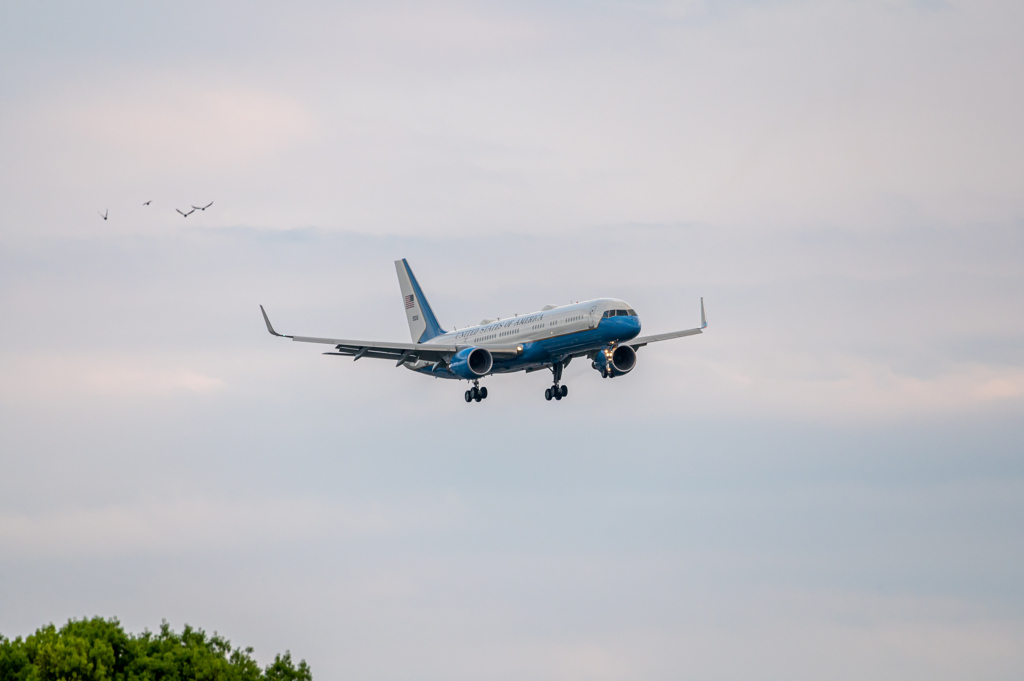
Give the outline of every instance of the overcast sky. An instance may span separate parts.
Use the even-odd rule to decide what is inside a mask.
[[[130,630],[191,623],[255,648],[264,663],[286,648],[310,663],[317,679],[1020,679],[1024,672],[1024,4],[1008,1],[881,0],[680,2],[414,3],[3,2],[0,19],[0,634],[13,637],[73,616],[118,616]],[[405,342],[409,338],[392,261],[407,257],[445,328],[605,295],[628,300],[650,334],[698,325],[700,296],[707,302],[708,333],[644,348],[630,376],[606,382],[582,360],[566,368],[567,400],[545,402],[546,372],[488,379],[489,399],[467,406],[459,383],[427,379],[383,362],[335,357],[267,335],[257,306],[264,303],[279,332]],[[183,218],[174,211],[214,201],[209,210]]]

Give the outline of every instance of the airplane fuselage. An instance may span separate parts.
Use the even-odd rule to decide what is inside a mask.
[[[521,352],[513,358],[505,359],[494,358],[493,373],[505,373],[544,368],[559,360],[567,364],[567,358],[637,337],[641,329],[641,323],[634,310],[621,299],[602,298],[543,310],[510,318],[493,320],[476,326],[448,332],[427,340],[422,344],[456,345],[464,347],[507,347],[511,345],[521,346]],[[428,360],[405,364],[411,370],[444,378],[459,378],[446,368]]]
[[[568,395],[568,387],[561,383],[562,371],[574,358],[586,357],[604,379],[629,374],[636,365],[637,349],[653,343],[700,334],[708,327],[701,298],[701,327],[639,337],[641,322],[635,311],[621,299],[601,298],[564,306],[546,306],[539,311],[503,319],[485,319],[478,325],[448,332],[441,326],[406,260],[394,261],[403,303],[412,342],[387,342],[280,334],[274,329],[262,304],[260,310],[270,335],[305,343],[314,343],[334,346],[324,355],[390,360],[417,373],[442,378],[472,381],[472,387],[464,393],[465,402],[487,399],[488,389],[479,382],[489,375],[546,369],[552,372],[553,385],[545,390],[545,399],[558,401]]]

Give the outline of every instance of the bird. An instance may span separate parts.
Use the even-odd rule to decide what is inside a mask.
[[[204,211],[211,206],[212,206],[213,202],[211,201],[210,203],[205,206],[202,207],[192,206],[193,210],[197,210]]]
[[[108,209],[105,209],[104,213],[99,213],[99,214],[105,222],[108,218]]]
[[[187,218],[189,215],[195,211],[194,207],[193,210],[191,210],[186,213],[187,212],[182,212],[179,208],[175,210],[180,213],[183,217]]]
[[[141,205],[147,206],[151,204],[152,202],[152,200],[149,200],[145,202]]]

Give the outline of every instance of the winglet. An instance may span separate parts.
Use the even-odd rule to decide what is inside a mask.
[[[262,305],[259,305],[268,330],[270,334],[276,336],[281,337],[292,338],[292,336],[288,336],[281,334],[277,333],[274,329]]]
[[[701,296],[701,320],[702,324],[700,328],[703,329],[707,328],[708,324],[707,323],[704,306],[703,298]],[[268,325],[269,327],[269,320]]]

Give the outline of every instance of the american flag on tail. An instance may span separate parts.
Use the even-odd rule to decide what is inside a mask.
[[[414,295],[411,294],[404,296],[405,309],[409,309],[413,308],[415,304],[414,299]]]

